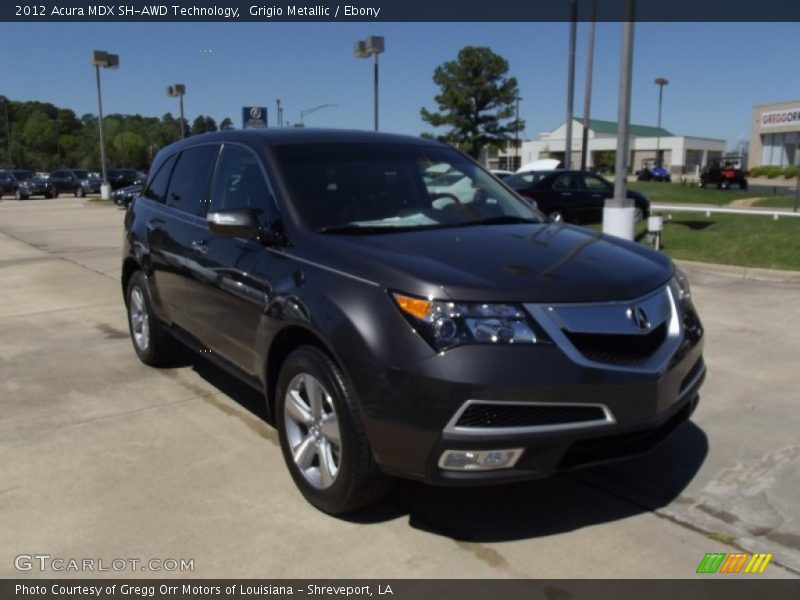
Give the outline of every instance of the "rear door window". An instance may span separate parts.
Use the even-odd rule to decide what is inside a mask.
[[[212,144],[189,148],[181,152],[173,171],[166,200],[167,205],[183,212],[199,216],[204,216],[207,210],[209,191],[209,182],[219,151],[219,145]]]
[[[157,202],[164,203],[166,198],[167,189],[169,181],[177,156],[173,155],[165,160],[161,167],[152,179],[143,195],[144,197]]]

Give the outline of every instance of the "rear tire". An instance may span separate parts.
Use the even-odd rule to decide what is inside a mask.
[[[125,296],[129,328],[132,342],[137,355],[143,363],[155,367],[161,367],[171,365],[180,352],[181,348],[179,342],[171,336],[164,325],[157,317],[152,309],[152,304],[146,278],[141,271],[137,271],[130,277]]]
[[[18,188],[14,192],[14,196],[17,201],[20,201],[25,199],[25,197]]]
[[[276,419],[280,442],[286,464],[295,483],[307,501],[320,510],[333,515],[345,514],[377,502],[391,490],[393,481],[382,474],[373,458],[355,393],[334,361],[319,349],[311,346],[302,346],[289,355],[281,368],[276,391]]]

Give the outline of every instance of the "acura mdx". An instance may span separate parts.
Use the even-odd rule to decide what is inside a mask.
[[[322,510],[337,515],[377,501],[398,476],[440,485],[477,485],[528,479],[646,452],[691,416],[704,375],[702,331],[686,278],[665,255],[629,241],[548,219],[470,158],[444,144],[420,138],[363,132],[270,129],[218,132],[189,138],[164,148],[156,156],[144,188],[126,211],[122,285],[133,346],[143,363],[161,367],[171,363],[182,343],[262,392],[291,476],[306,499]],[[470,183],[456,195],[431,186],[430,172],[457,172]]]

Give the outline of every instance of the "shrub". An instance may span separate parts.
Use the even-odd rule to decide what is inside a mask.
[[[776,178],[783,174],[783,169],[779,167],[775,166],[771,166],[766,168],[766,176],[771,179]]]
[[[796,166],[789,166],[784,169],[783,175],[787,179],[793,178],[798,176],[798,167]]]
[[[753,177],[763,177],[766,173],[767,168],[762,166],[756,166],[758,167],[753,167],[750,171],[750,176]]]

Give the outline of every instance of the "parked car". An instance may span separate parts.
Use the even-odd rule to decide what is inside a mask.
[[[50,174],[49,182],[54,186],[56,192],[65,192],[72,193],[77,197],[84,197],[88,194],[93,193],[99,193],[101,186],[101,180],[91,175],[89,171],[82,169],[64,169],[55,171]]]
[[[0,172],[0,197],[4,191],[14,195],[17,200],[25,200],[33,196],[41,196],[47,198],[51,198],[57,195],[52,185],[47,181],[37,176],[34,171],[21,169],[9,170]]]
[[[159,151],[144,189],[125,216],[121,283],[134,351],[146,365],[163,366],[176,359],[182,342],[262,393],[292,479],[311,504],[328,513],[345,513],[379,500],[396,476],[453,486],[516,481],[646,452],[692,415],[704,377],[703,332],[686,278],[665,255],[638,244],[547,219],[471,159],[444,144],[415,137],[363,132],[277,128],[220,132],[190,137]],[[438,193],[425,184],[424,171],[430,163],[444,164],[468,178],[475,193],[469,203],[453,200],[437,208]]]
[[[5,194],[13,195],[16,184],[16,180],[11,172],[7,170],[0,170],[0,199]]]
[[[142,184],[137,184],[115,190],[112,194],[112,199],[116,205],[127,207],[141,191],[143,186]]]
[[[147,178],[135,169],[115,168],[107,171],[108,180],[112,190],[115,190],[134,185],[140,185],[144,183]]]
[[[614,190],[613,185],[601,176],[588,171],[555,170],[518,173],[503,182],[524,197],[535,200],[538,209],[557,221],[562,220],[572,223],[592,223],[601,221],[604,204],[606,199],[613,197]],[[627,197],[635,201],[635,221],[641,221],[650,215],[650,203],[644,195],[632,190],[627,190]]]
[[[741,190],[747,190],[748,183],[741,159],[737,158],[715,160],[708,164],[700,174],[700,178],[699,187],[706,187],[713,185],[720,189],[727,190],[734,184]]]
[[[500,179],[504,179],[514,174],[512,171],[505,170],[501,169],[492,169],[491,172],[495,176]]]

